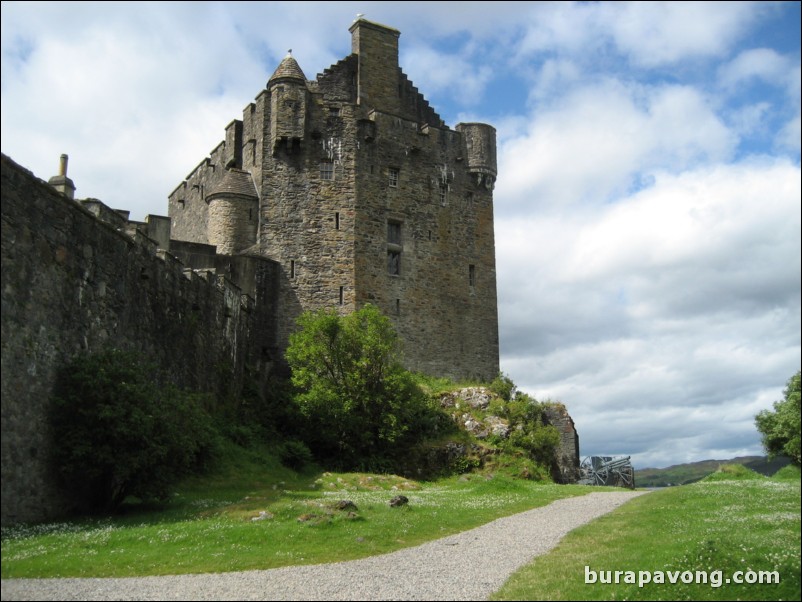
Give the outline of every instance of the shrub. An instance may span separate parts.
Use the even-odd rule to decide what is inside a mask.
[[[278,453],[281,463],[285,466],[294,470],[299,471],[312,462],[312,454],[308,447],[303,442],[295,440],[288,440],[281,445]]]
[[[800,371],[790,378],[784,391],[784,399],[774,403],[774,411],[766,410],[761,411],[755,418],[757,429],[761,433],[763,445],[771,458],[780,455],[787,455],[795,465],[799,466],[802,459],[800,442],[802,438],[802,410],[800,406],[801,393],[800,378]]]
[[[114,351],[77,356],[60,374],[52,403],[51,421],[55,469],[80,510],[92,513],[114,511],[128,496],[159,500],[164,499],[179,478],[199,469],[210,456],[216,434],[209,416],[204,409],[206,398],[157,381],[157,370],[135,353]]]
[[[358,311],[343,317],[331,310],[303,313],[298,322],[300,329],[291,336],[286,358],[292,370],[292,381],[298,392],[295,399],[306,421],[306,430],[303,438],[316,453],[317,457],[339,468],[353,468],[364,464],[367,457],[373,464],[384,462],[383,456],[391,457],[400,449],[422,439],[433,432],[441,422],[429,400],[408,372],[400,365],[397,336],[388,318],[372,305],[367,305]]]

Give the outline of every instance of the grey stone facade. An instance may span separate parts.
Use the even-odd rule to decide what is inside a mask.
[[[279,265],[259,255],[223,256],[207,245],[177,245],[170,250],[169,219],[150,215],[146,222],[130,222],[125,213],[112,210],[98,200],[75,201],[2,155],[2,524],[58,517],[68,506],[68,499],[56,488],[48,467],[49,447],[47,411],[57,373],[78,353],[117,348],[139,351],[161,367],[175,384],[236,399],[246,379],[251,382],[269,375],[275,348],[275,308]]]
[[[353,53],[309,82],[292,56],[286,57],[240,119],[227,124],[225,138],[169,196],[169,217],[149,216],[140,223],[94,199],[73,200],[75,186],[67,176],[67,156],[62,157],[58,174],[47,184],[3,155],[2,169],[2,523],[58,517],[67,503],[48,472],[47,409],[57,372],[81,351],[99,351],[110,347],[138,350],[158,363],[178,385],[235,396],[244,381],[266,376],[281,359],[296,319],[304,310],[335,307],[344,314],[372,302],[393,320],[404,344],[407,367],[435,375],[492,380],[499,371],[492,190],[496,174],[495,131],[490,125],[469,123],[449,129],[398,67],[398,31],[360,19],[351,26]]]
[[[496,175],[495,129],[486,124],[468,123],[449,129],[398,66],[398,31],[360,18],[351,27],[352,53],[309,82],[294,57],[288,54],[240,119],[229,123],[224,139],[168,197],[173,237],[191,243],[216,245],[231,254],[245,250],[276,260],[281,270],[276,322],[278,354],[285,348],[298,316],[303,310],[336,307],[345,314],[371,302],[391,318],[405,346],[405,362],[410,369],[457,378],[493,379],[499,372],[495,255],[492,193]],[[247,192],[247,175],[256,188]],[[235,174],[239,182],[237,190],[231,182]]]

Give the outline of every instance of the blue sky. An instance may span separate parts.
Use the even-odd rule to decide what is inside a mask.
[[[2,152],[44,179],[56,174],[59,154],[67,152],[78,197],[95,197],[140,219],[149,213],[166,214],[166,196],[224,136],[224,128],[257,95],[289,47],[309,79],[350,52],[349,26],[357,13],[400,30],[401,67],[451,127],[462,121],[486,121],[498,129],[499,165],[495,210],[502,371],[534,397],[564,401],[576,421],[582,454],[627,454],[638,468],[761,453],[753,415],[780,399],[786,382],[800,367],[800,2],[474,2],[50,3],[2,2]]]

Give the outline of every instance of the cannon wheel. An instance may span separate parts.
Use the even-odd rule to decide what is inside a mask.
[[[634,470],[632,465],[628,463],[627,465],[619,469],[618,472],[620,480],[620,485],[631,489],[635,489]]]
[[[598,470],[593,466],[592,457],[589,456],[584,459],[580,465],[580,478],[586,482],[596,485],[606,485],[608,480],[609,475],[607,469],[605,468]]]

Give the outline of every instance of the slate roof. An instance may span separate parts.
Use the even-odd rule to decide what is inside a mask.
[[[306,78],[297,61],[296,61],[289,52],[288,55],[284,58],[268,81],[268,83],[280,79],[290,79],[299,81],[303,83],[306,83]]]
[[[252,178],[250,173],[239,169],[231,168],[226,171],[218,185],[213,188],[211,192],[207,195],[207,199],[217,195],[236,195],[242,197],[248,197],[254,199],[258,199],[258,195]]]

